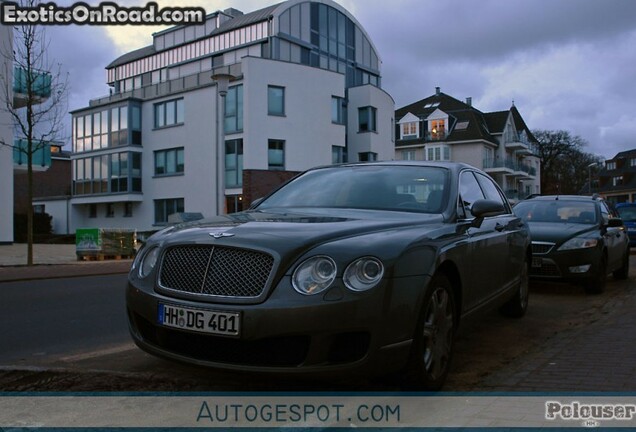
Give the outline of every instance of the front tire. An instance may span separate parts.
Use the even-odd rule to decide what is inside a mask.
[[[605,290],[605,286],[607,277],[607,258],[604,254],[600,261],[598,269],[597,274],[592,277],[592,279],[585,284],[585,289],[588,294],[601,294]]]
[[[408,365],[405,372],[406,384],[410,387],[430,391],[436,391],[441,388],[449,371],[457,321],[452,285],[444,274],[434,276],[431,281],[425,297],[415,333],[413,345]]]
[[[622,264],[620,268],[613,272],[613,277],[616,279],[620,280],[624,280],[628,278],[629,268],[629,263],[630,251],[629,247],[628,247],[622,261]]]

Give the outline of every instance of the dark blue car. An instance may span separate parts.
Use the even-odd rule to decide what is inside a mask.
[[[615,207],[620,216],[623,221],[626,228],[628,230],[629,242],[630,247],[636,247],[636,203],[619,203]]]

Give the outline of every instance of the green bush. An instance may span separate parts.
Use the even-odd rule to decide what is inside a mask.
[[[46,213],[34,213],[33,226],[34,237],[37,235],[48,235],[52,233],[52,216]],[[17,243],[23,243],[27,242],[27,214],[14,214],[14,241]]]

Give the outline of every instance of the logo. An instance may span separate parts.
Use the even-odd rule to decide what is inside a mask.
[[[211,232],[213,233],[209,233],[209,235],[216,239],[227,237],[233,237],[234,235],[234,234],[226,232]]]

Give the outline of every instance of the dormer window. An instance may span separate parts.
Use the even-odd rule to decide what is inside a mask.
[[[439,119],[437,120],[433,120],[429,122],[430,126],[430,135],[432,140],[442,140],[446,138],[446,134],[445,121],[444,119]]]
[[[402,130],[401,139],[417,138],[419,134],[419,122],[407,122],[409,123],[404,123],[400,126],[402,126],[401,132]]]

